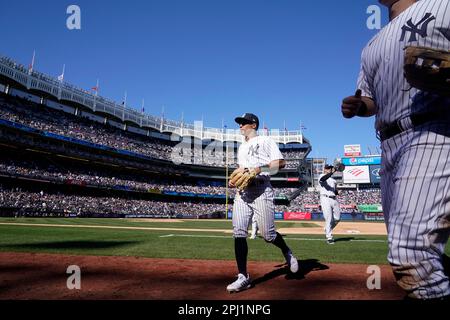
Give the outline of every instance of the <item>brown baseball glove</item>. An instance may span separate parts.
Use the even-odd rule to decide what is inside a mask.
[[[239,169],[234,170],[229,179],[230,179],[230,186],[235,187],[240,191],[242,191],[246,189],[250,183],[254,180],[257,175],[255,170],[247,168],[243,169],[241,168],[237,168]]]
[[[429,48],[408,46],[405,49],[404,74],[406,79],[411,86],[423,91],[429,92],[445,96],[450,96],[450,51],[442,51]]]

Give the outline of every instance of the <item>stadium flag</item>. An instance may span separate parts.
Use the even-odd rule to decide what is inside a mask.
[[[300,123],[300,133],[303,134],[303,130],[306,130],[307,129],[302,123],[301,121]]]
[[[142,104],[141,111],[144,115],[145,112],[145,110],[144,103],[145,103],[144,99],[142,99]]]
[[[263,121],[263,133],[266,135],[268,135],[268,129],[265,123],[265,121]]]
[[[31,74],[33,70],[35,61],[35,51],[34,49],[31,63],[29,66],[29,74]]]
[[[122,104],[125,108],[126,107],[127,99],[127,91],[125,91],[124,96],[124,101],[123,99]]]
[[[99,79],[97,79],[97,83],[96,86],[92,87],[91,90],[95,91],[95,95],[97,96],[98,95],[99,87]]]
[[[222,116],[222,132],[226,132],[227,126],[224,121],[224,119]]]
[[[286,125],[286,121],[284,121],[284,129],[286,133],[288,131]]]
[[[64,78],[65,70],[65,63],[63,66],[63,70],[61,75],[58,76],[58,81],[63,82]]]
[[[162,105],[161,114],[160,130],[161,132],[163,128],[164,119],[164,115],[165,107],[166,106]]]

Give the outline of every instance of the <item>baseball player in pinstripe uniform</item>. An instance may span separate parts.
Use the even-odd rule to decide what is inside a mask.
[[[248,249],[247,242],[248,228],[253,216],[255,217],[262,237],[268,242],[280,248],[292,273],[296,273],[299,267],[296,259],[280,234],[275,230],[274,217],[274,192],[270,182],[270,176],[286,165],[279,148],[273,140],[266,136],[256,136],[259,125],[259,119],[253,114],[247,113],[235,119],[246,140],[240,146],[238,152],[238,160],[239,168],[252,168],[258,174],[251,184],[244,190],[237,193],[233,204],[233,230],[235,245],[235,255],[239,274],[237,280],[226,287],[229,292],[237,292],[251,287],[251,281],[247,271],[247,259]]]
[[[329,244],[334,244],[334,240],[332,235],[332,231],[336,226],[340,220],[340,207],[338,202],[336,198],[338,194],[336,186],[336,180],[331,176],[335,173],[335,168],[331,165],[326,165],[324,174],[319,177],[320,195],[320,201],[325,222],[325,232],[328,245]]]
[[[405,46],[424,47],[446,51],[450,50],[450,0],[380,0],[380,3],[388,7],[390,14],[390,23],[381,30],[368,44],[362,52],[362,60],[357,93],[344,99],[341,107],[344,118],[356,116],[366,117],[376,115],[376,129],[381,140],[382,154],[381,184],[382,190],[382,202],[388,234],[389,248],[388,258],[398,283],[407,293],[407,298],[438,299],[448,298],[450,294],[449,278],[444,269],[444,250],[450,234],[450,99],[430,91],[423,91],[412,86],[406,81],[403,66]]]

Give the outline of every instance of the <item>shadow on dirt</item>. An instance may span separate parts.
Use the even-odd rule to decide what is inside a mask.
[[[256,285],[275,278],[284,275],[287,280],[300,280],[304,279],[307,274],[313,271],[317,271],[329,269],[329,267],[325,265],[320,263],[318,259],[310,259],[306,260],[299,260],[299,271],[293,274],[288,268],[287,264],[275,266],[277,267],[281,267],[268,273],[263,276],[253,280],[251,284]]]

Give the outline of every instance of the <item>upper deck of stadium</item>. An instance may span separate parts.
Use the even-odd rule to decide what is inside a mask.
[[[5,56],[0,56],[0,89],[6,93],[13,89],[23,90],[41,98],[41,103],[45,105],[44,100],[52,101],[94,114],[112,118],[125,124],[142,129],[150,131],[168,135],[175,135],[179,137],[190,137],[204,141],[213,140],[223,142],[231,142],[242,143],[243,137],[238,129],[209,128],[204,126],[201,121],[191,124],[155,116],[141,112],[128,105],[116,102],[45,74],[26,67]],[[258,134],[269,136],[276,142],[285,146],[289,144],[295,148],[307,150],[305,157],[311,148],[309,140],[305,138],[302,131],[291,131],[275,129],[260,129]]]

